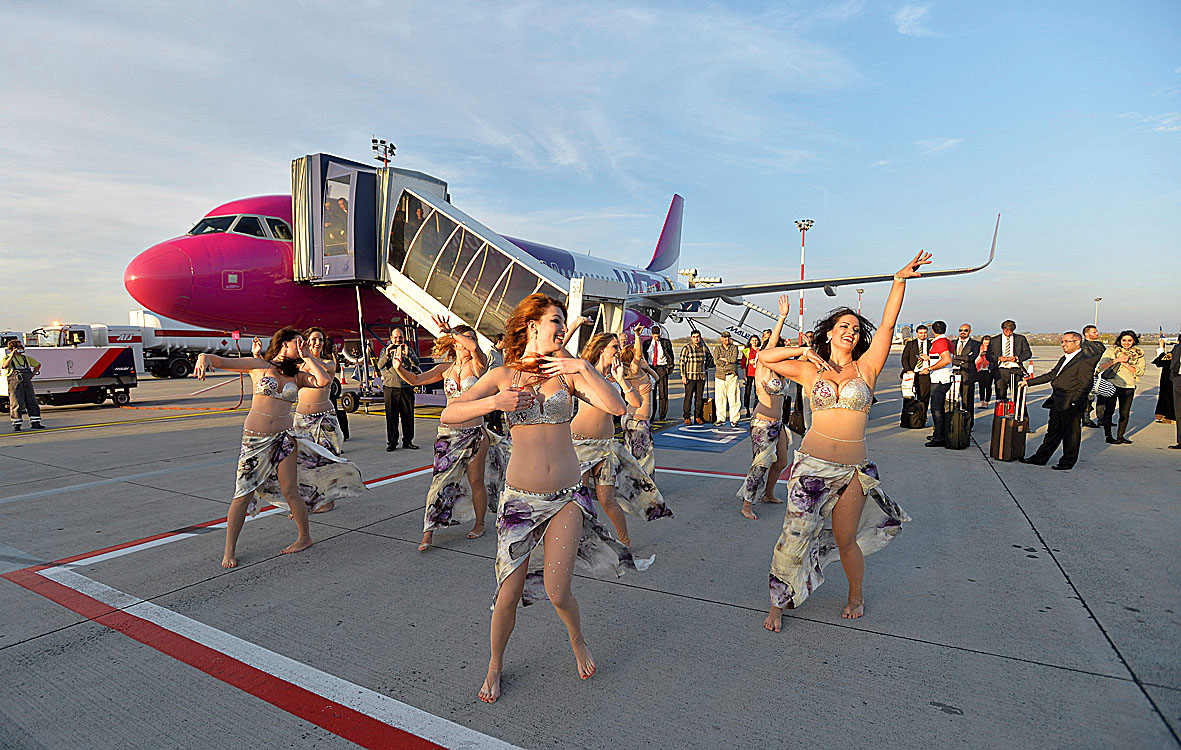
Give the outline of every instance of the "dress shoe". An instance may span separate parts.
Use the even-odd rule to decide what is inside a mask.
[[[699,425],[704,424],[704,420],[700,418],[695,418],[694,422]]]
[[[1082,423],[1084,427],[1093,428],[1098,428],[1101,426],[1091,419],[1087,419]]]
[[[1125,437],[1121,437],[1117,438],[1117,443],[1122,444],[1133,444],[1133,441],[1131,441]]]
[[[1051,468],[1054,470],[1064,471],[1072,469],[1072,466],[1070,466],[1059,464],[1054,464]]]
[[[1168,446],[1169,449],[1180,450],[1181,450],[1181,443],[1179,443],[1172,445]]]
[[[397,449],[397,445],[387,445],[385,450],[387,451],[385,452],[392,452],[396,450]]]
[[[687,418],[683,420],[685,425],[689,425],[692,424],[692,420]]]
[[[1119,441],[1115,438],[1109,435],[1105,437],[1105,442],[1109,444],[1117,444]]]
[[[1033,465],[1042,466],[1046,465],[1046,461],[1041,461],[1034,458],[1031,456],[1020,459],[1021,463]]]
[[[925,447],[945,447],[945,441],[936,441],[932,440],[925,443]]]
[[[403,443],[402,448],[407,449],[411,449],[416,450],[420,447],[410,442],[405,442],[407,443]]]

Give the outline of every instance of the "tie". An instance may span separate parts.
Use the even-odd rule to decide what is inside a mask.
[[[653,359],[652,363],[655,367],[658,363],[658,354],[660,346],[660,343],[658,339],[652,339],[653,349]]]
[[[1004,356],[1008,357],[1012,356],[1012,337],[1007,335],[1004,339]]]
[[[957,346],[957,355],[962,355],[963,352],[964,342],[961,338]]]

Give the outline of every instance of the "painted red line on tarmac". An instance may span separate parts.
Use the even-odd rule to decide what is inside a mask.
[[[434,467],[431,465],[425,465],[414,469],[411,469],[390,475],[365,481],[364,484],[369,485],[421,471]]]
[[[738,473],[714,471],[710,470],[692,469],[676,467],[667,467],[657,466],[657,470],[682,472],[710,476],[745,477],[746,473]]]
[[[61,584],[26,569],[5,574],[2,577],[108,628],[114,630],[243,691],[253,695],[283,710],[363,747],[378,748],[436,749],[442,746],[345,706],[336,703],[160,626],[119,610]]]

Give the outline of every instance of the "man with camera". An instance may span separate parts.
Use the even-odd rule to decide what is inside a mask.
[[[8,342],[7,351],[0,359],[0,368],[7,379],[12,425],[14,431],[21,431],[23,422],[22,413],[28,412],[32,430],[44,429],[32,381],[41,369],[40,362],[24,354],[24,346],[19,340]]]
[[[391,334],[389,344],[383,351],[377,362],[377,367],[382,377],[386,424],[387,442],[386,452],[397,450],[399,437],[399,422],[401,426],[402,448],[419,449],[413,442],[414,428],[414,387],[402,379],[394,366],[393,359],[395,352],[401,356],[401,366],[414,373],[421,372],[419,359],[411,350],[401,329],[395,327]]]

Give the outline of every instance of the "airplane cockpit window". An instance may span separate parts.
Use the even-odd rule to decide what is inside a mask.
[[[259,219],[254,216],[241,216],[233,228],[234,233],[263,238],[267,237],[266,233]]]
[[[279,219],[267,217],[266,221],[270,228],[272,236],[277,240],[292,241],[293,237],[291,227],[285,222]]]
[[[226,232],[236,217],[232,216],[220,216],[216,217],[206,217],[196,224],[189,232],[190,235],[198,235],[212,233]]]

